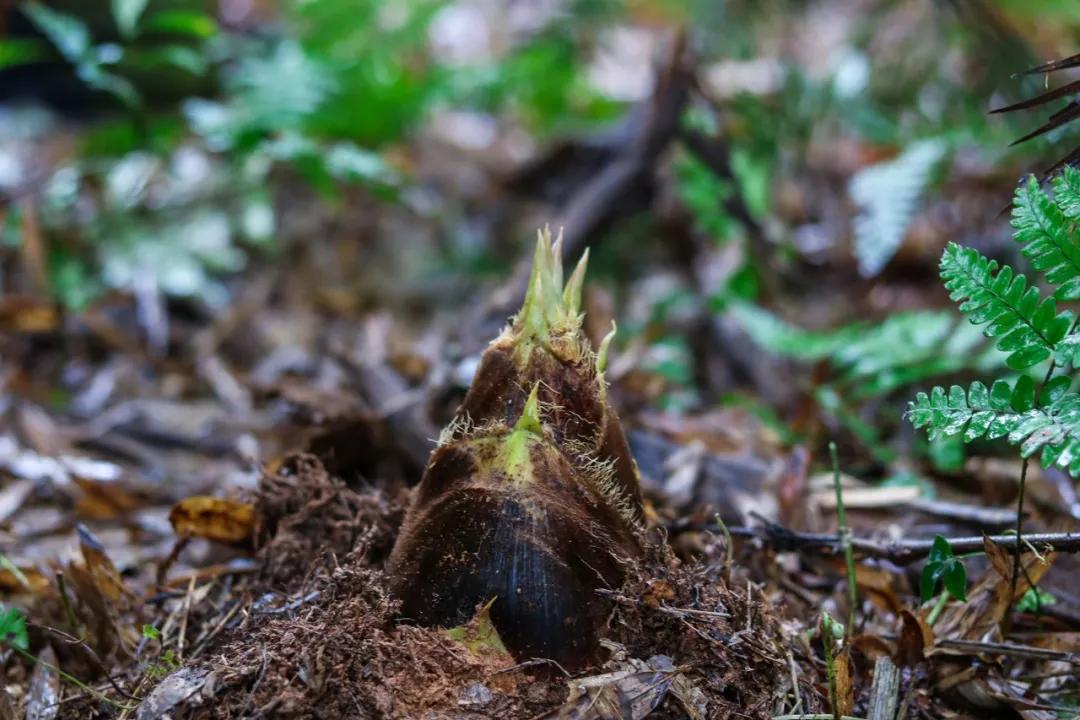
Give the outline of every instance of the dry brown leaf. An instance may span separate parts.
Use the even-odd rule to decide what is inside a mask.
[[[115,482],[105,482],[74,476],[71,478],[81,492],[76,502],[76,512],[79,517],[96,520],[112,519],[125,516],[137,509],[143,504],[139,498]]]
[[[19,567],[15,566],[7,567],[0,565],[0,592],[5,594],[27,592],[37,595],[43,594],[50,586],[50,582],[40,570],[32,566]]]
[[[885,610],[894,614],[899,614],[903,608],[898,598],[896,584],[899,577],[897,573],[878,567],[857,563],[855,567],[856,573],[856,583],[859,590],[874,603]],[[838,569],[843,570],[843,563],[842,558],[836,558],[835,562],[839,565]]]
[[[834,661],[836,682],[837,700],[840,715],[852,715],[854,707],[854,670],[851,660],[849,650],[846,648],[835,656]]]
[[[945,661],[938,664],[935,669],[936,681],[933,687],[954,706],[984,715],[988,712],[994,717],[1003,716],[1019,717],[1025,720],[1054,720],[1057,716],[1048,705],[1026,697],[1021,686],[1008,680],[992,665],[971,665],[964,663]]]
[[[100,655],[107,655],[115,651],[123,655],[132,655],[140,634],[134,624],[121,620],[137,603],[134,593],[128,587],[96,537],[86,527],[79,525],[78,532],[83,562],[72,561],[64,571],[70,588],[78,598],[74,608],[86,631],[93,635],[88,641]]]
[[[1011,607],[1030,587],[1027,577],[1036,585],[1051,566],[1055,556],[1051,553],[1039,558],[1032,554],[1022,556],[1023,567],[1027,571],[1020,573],[1014,594],[1010,596],[1011,560],[1007,571],[1003,576],[995,566],[985,574],[969,592],[966,602],[952,604],[943,612],[935,626],[935,635],[943,638],[973,640],[983,640],[993,633]]]
[[[640,720],[648,715],[662,702],[679,673],[667,657],[657,656],[645,661],[633,659],[628,661],[626,669],[604,674],[572,680],[567,700],[562,708],[546,717],[562,720]]]
[[[252,504],[208,496],[193,496],[180,501],[172,508],[169,518],[175,532],[182,537],[196,537],[231,544],[245,544],[253,537],[256,515]]]
[[[902,625],[895,660],[898,665],[905,667],[912,667],[920,663],[925,657],[927,649],[933,647],[934,639],[934,632],[922,617],[905,608],[900,615]]]
[[[1010,708],[1026,720],[1056,720],[1059,716],[1054,706],[1029,699],[1025,697],[1022,687],[1004,678],[995,670],[991,670],[986,677],[979,679],[984,687],[988,696],[1001,704]]]
[[[1011,578],[1012,567],[1014,562],[1013,556],[1009,551],[992,541],[984,535],[983,540],[984,551],[993,568],[1002,578],[1007,579]]]
[[[27,296],[10,295],[0,300],[0,331],[12,333],[49,333],[55,331],[58,325],[59,315],[56,306]]]
[[[15,480],[4,487],[0,494],[0,522],[5,521],[20,509],[33,490],[35,485],[33,480],[24,478]]]
[[[685,675],[677,674],[671,685],[671,693],[682,706],[689,720],[705,720],[708,716],[708,699],[704,692]]]
[[[189,708],[201,705],[203,699],[198,695],[213,696],[214,676],[212,672],[205,668],[184,667],[164,678],[142,701],[136,713],[136,720],[159,720],[168,716],[178,706]]]
[[[864,633],[854,637],[851,642],[852,650],[860,654],[872,663],[880,657],[885,656],[893,657],[896,652],[896,646],[893,644],[875,635]]]
[[[1035,647],[1080,655],[1080,632],[1044,632],[1030,639],[1030,644]]]
[[[86,567],[103,596],[111,602],[116,603],[133,598],[134,594],[128,589],[122,577],[100,542],[85,526],[79,525],[77,529],[79,537],[81,551]]]

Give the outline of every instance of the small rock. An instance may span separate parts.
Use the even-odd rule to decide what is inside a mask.
[[[458,700],[458,705],[474,708],[480,708],[490,703],[493,697],[491,691],[482,683],[478,682],[474,682],[465,689],[461,694]]]

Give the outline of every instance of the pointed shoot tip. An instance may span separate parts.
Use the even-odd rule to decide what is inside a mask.
[[[522,413],[514,428],[515,431],[526,431],[538,434],[542,434],[542,428],[538,395],[539,386],[539,382],[535,383],[527,400],[523,408]]]
[[[617,327],[616,322],[612,319],[612,328],[606,336],[602,340],[596,356],[596,367],[598,375],[602,375],[606,369],[610,345],[617,332]]]

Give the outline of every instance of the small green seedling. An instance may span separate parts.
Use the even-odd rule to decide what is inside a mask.
[[[920,576],[920,593],[922,602],[928,602],[935,594],[939,584],[943,585],[947,594],[957,600],[966,601],[966,569],[961,559],[956,557],[947,539],[938,534],[934,539],[931,551]]]
[[[148,676],[155,680],[159,680],[177,669],[180,664],[172,648],[164,648],[157,660],[148,663],[146,671]],[[142,629],[142,636],[147,640],[155,640],[162,643],[162,632],[151,624],[143,624]]]
[[[1032,613],[1041,611],[1041,608],[1055,604],[1057,600],[1054,595],[1038,588],[1029,588],[1020,598],[1016,603],[1015,608],[1017,612],[1024,613]]]
[[[826,663],[827,674],[830,702],[835,720],[840,720],[841,716],[839,702],[837,685],[836,654],[840,648],[845,637],[845,628],[843,624],[836,621],[827,612],[823,612],[820,625],[820,630]]]
[[[0,612],[0,645],[9,645],[17,650],[26,651],[29,646],[29,640],[27,626],[25,618],[17,608],[8,608]]]

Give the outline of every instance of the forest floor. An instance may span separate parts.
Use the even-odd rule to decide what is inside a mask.
[[[1080,650],[1080,563],[1074,553],[1080,505],[1069,477],[1033,467],[1027,477],[1026,532],[1056,535],[1025,546],[1023,578],[1011,584],[1018,459],[971,457],[956,471],[936,472],[909,462],[923,483],[882,483],[885,464],[827,411],[815,390],[832,372],[824,360],[809,371],[757,348],[730,313],[716,310],[706,289],[750,255],[764,268],[763,302],[796,326],[817,327],[945,305],[935,266],[946,239],[976,238],[989,253],[1009,245],[1007,205],[1015,171],[956,161],[935,198],[917,215],[893,264],[873,280],[862,277],[842,249],[821,254],[809,236],[849,237],[852,216],[845,181],[873,152],[846,140],[821,141],[801,175],[780,180],[777,222],[801,230],[808,242],[799,258],[779,258],[768,228],[736,196],[727,209],[746,223],[746,243],[734,249],[702,241],[685,209],[673,201],[671,155],[690,152],[726,181],[732,178],[727,144],[679,126],[686,104],[701,96],[700,76],[677,47],[656,68],[655,89],[616,133],[571,138],[508,172],[462,148],[424,137],[409,149],[413,173],[486,209],[474,230],[508,270],[478,281],[417,271],[441,232],[423,213],[355,188],[331,208],[288,174],[277,178],[287,248],[231,280],[229,304],[219,310],[196,300],[108,296],[81,313],[65,313],[38,296],[0,298],[3,364],[0,392],[0,594],[28,620],[28,651],[3,650],[0,718],[244,718],[267,717],[539,718],[772,718],[837,712],[861,718],[1021,717],[1030,720],[1075,717]],[[617,318],[653,312],[645,300],[656,286],[676,287],[690,299],[683,310],[649,324],[613,352],[608,379],[641,472],[653,549],[629,570],[625,586],[602,591],[611,606],[602,665],[575,674],[542,660],[518,662],[486,643],[482,618],[462,635],[409,624],[388,591],[384,566],[435,440],[464,395],[481,352],[520,302],[530,242],[504,239],[545,222],[566,227],[568,257],[590,246],[602,269],[632,264],[638,275],[618,295],[603,281],[585,288],[586,329],[595,346]],[[673,333],[687,339],[695,370],[680,382],[702,398],[751,397],[755,402],[699,403],[686,413],[660,410],[673,385],[649,339]],[[967,597],[920,599],[919,576],[939,534],[965,559]],[[844,507],[854,541],[856,604],[852,607],[837,522],[837,493],[826,447],[838,442]],[[892,397],[876,404],[899,409],[887,434],[910,447],[916,436]],[[619,223],[649,213],[651,237],[644,241]],[[1054,603],[1016,605],[1035,581]],[[842,642],[822,630],[822,611],[846,625]],[[762,406],[798,430],[785,436]]]

